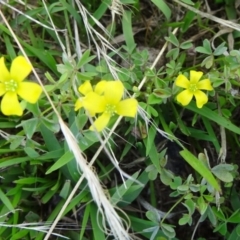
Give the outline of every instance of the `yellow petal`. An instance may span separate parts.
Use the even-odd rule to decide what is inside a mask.
[[[36,83],[28,82],[22,82],[18,84],[20,85],[19,86],[17,92],[18,95],[25,100],[30,103],[36,103],[40,96],[42,92],[42,90],[41,86]]]
[[[3,97],[1,103],[1,110],[3,114],[7,116],[11,115],[15,115],[20,116],[23,114],[23,111],[18,100],[17,94],[13,92],[7,92]]]
[[[203,74],[204,73],[200,71],[196,71],[192,70],[190,72],[190,82],[193,83],[197,83],[201,78]]]
[[[137,112],[138,103],[136,99],[128,99],[121,101],[117,104],[116,109],[116,113],[117,111],[118,115],[129,117],[135,117]]]
[[[0,82],[0,96],[1,96],[6,92],[5,88],[5,84],[4,84]]]
[[[193,97],[193,92],[192,94],[189,90],[186,90],[182,91],[182,92],[178,94],[176,98],[178,102],[182,104],[184,106],[188,105],[192,99]]]
[[[105,98],[107,103],[113,105],[115,105],[120,102],[121,99],[123,95],[124,91],[124,87],[121,81],[110,81],[106,83],[105,89],[104,94],[105,92]]]
[[[101,96],[94,92],[91,92],[87,94],[83,102],[83,107],[92,114],[95,113],[100,113],[105,111],[106,103],[105,98],[102,96]]]
[[[8,70],[5,65],[4,61],[4,57],[1,57],[0,60],[0,82],[2,82],[10,80],[11,78],[10,74]]]
[[[104,92],[107,81],[103,80],[101,80],[95,87],[94,92],[95,92],[100,95],[104,93],[102,92]]]
[[[80,85],[79,89],[78,87],[79,92],[83,94],[83,95],[87,95],[86,94],[93,91],[92,86],[90,82],[91,81],[86,81],[81,85]]]
[[[194,95],[196,99],[196,103],[198,108],[202,108],[204,104],[206,104],[208,100],[208,98],[206,94],[202,91],[199,90],[195,92]]]
[[[178,76],[175,82],[176,86],[184,88],[188,88],[189,87],[189,83],[190,83],[188,79],[183,75],[182,74]]]
[[[76,101],[74,110],[76,111],[83,107],[83,103],[81,102],[83,102],[83,98],[81,96],[78,100],[77,98],[77,101]]]
[[[198,89],[207,90],[211,91],[212,89],[213,91],[213,86],[212,88],[211,83],[209,79],[206,79],[199,81],[197,84]]]
[[[10,71],[11,79],[12,79],[19,82],[23,81],[30,73],[32,69],[32,68],[31,64],[22,56],[17,56],[12,62],[11,68]]]
[[[107,113],[103,113],[102,115],[95,120],[93,124],[90,128],[90,130],[94,131],[95,130],[99,132],[101,132],[107,125],[110,119],[111,115]]]

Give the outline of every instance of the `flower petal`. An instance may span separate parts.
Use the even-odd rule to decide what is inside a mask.
[[[202,108],[204,104],[206,104],[208,100],[208,98],[206,94],[202,91],[199,90],[195,92],[194,95],[196,99],[196,103],[198,108]]]
[[[10,70],[10,74],[12,79],[19,82],[23,81],[30,73],[32,71],[32,67],[30,63],[22,56],[17,56],[12,62],[12,64]]]
[[[83,97],[79,97],[81,98],[77,99],[77,101],[76,101],[74,110],[76,111],[83,107],[83,102],[82,104],[83,100]]]
[[[86,81],[81,85],[80,85],[79,89],[78,87],[79,92],[83,94],[83,95],[87,95],[86,94],[93,91],[92,85],[91,85],[90,81]]]
[[[199,81],[197,84],[198,89],[206,90],[210,90],[209,91],[213,90],[213,88],[209,79],[206,79]]]
[[[104,92],[107,81],[103,80],[102,80],[99,82],[98,83],[95,87],[94,92],[95,92],[100,95],[104,93],[102,92]]]
[[[192,99],[193,97],[193,93],[188,90],[186,90],[182,91],[182,92],[178,94],[176,98],[178,102],[179,102],[184,106],[188,105]]]
[[[106,106],[106,102],[104,97],[99,95],[98,94],[94,92],[91,92],[87,94],[83,102],[83,107],[92,114],[95,113],[100,113],[105,111]]]
[[[5,88],[5,84],[4,84],[0,82],[0,96],[1,96],[6,92]]]
[[[107,125],[111,117],[112,116],[108,113],[103,113],[102,115],[95,120],[93,124],[90,128],[90,130],[95,131],[93,130],[98,130],[96,131],[101,132]]]
[[[20,85],[19,86],[17,90],[17,94],[22,98],[28,102],[31,103],[36,103],[40,96],[42,92],[42,90],[41,86],[36,83],[28,82],[22,82],[18,84]]]
[[[190,83],[197,83],[201,78],[203,74],[204,73],[200,71],[196,71],[192,70],[190,72]]]
[[[106,83],[104,94],[105,92],[105,98],[107,103],[113,105],[115,105],[120,102],[121,99],[123,95],[124,91],[124,87],[121,81],[110,81]]]
[[[11,78],[10,74],[8,70],[5,65],[4,61],[4,57],[1,57],[0,60],[0,82],[2,82],[10,80]]]
[[[3,114],[7,116],[11,115],[15,115],[20,116],[23,114],[23,111],[20,104],[18,100],[17,94],[13,92],[6,92],[6,93],[3,97],[1,103],[1,110]]]
[[[190,81],[189,83],[189,81],[184,75],[180,74],[175,81],[176,86],[184,88],[188,88],[189,86]]]
[[[116,111],[118,114],[119,115],[129,117],[135,117],[137,112],[138,103],[136,99],[126,99],[124,100],[119,102],[116,107]]]

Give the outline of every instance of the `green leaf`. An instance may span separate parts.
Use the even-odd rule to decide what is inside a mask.
[[[209,206],[208,205],[207,214],[209,219],[213,226],[216,226],[217,223],[217,219],[211,207]]]
[[[23,185],[28,184],[36,184],[38,182],[42,183],[46,183],[49,181],[46,179],[35,177],[27,177],[29,178],[25,178],[19,179],[14,181],[14,183],[19,184],[25,184]]]
[[[43,117],[41,120],[42,122],[51,132],[56,133],[60,131],[60,126],[58,122],[56,121],[58,120],[51,120],[47,118]]]
[[[171,172],[165,169],[162,169],[162,172],[160,174],[160,179],[164,185],[170,186],[172,182],[173,177],[170,175],[173,173],[169,173]]]
[[[213,212],[216,217],[222,221],[226,221],[226,218],[223,212],[220,208],[218,209],[214,206],[213,205],[212,210]]]
[[[186,49],[190,49],[193,45],[191,41],[187,41],[185,42],[184,42],[180,44],[180,48],[185,50]]]
[[[83,114],[79,113],[75,119],[76,126],[77,126],[79,130],[82,130],[85,125],[86,124],[88,120],[88,116],[85,114]]]
[[[231,233],[229,237],[228,236],[227,240],[240,240],[240,224],[238,224]]]
[[[195,203],[192,199],[187,199],[183,205],[187,208],[190,215],[192,215],[194,213],[196,204]]]
[[[38,160],[45,160],[52,159],[50,160],[55,159],[57,159],[61,157],[64,153],[64,149],[59,149],[57,150],[52,151],[48,152],[45,152],[47,153],[40,155],[42,156],[39,156]]]
[[[183,2],[190,5],[195,5],[193,4],[195,3],[190,0],[180,0]]]
[[[25,220],[28,222],[36,222],[40,221],[40,216],[35,213],[31,211],[30,212],[29,211],[25,217]]]
[[[69,195],[71,188],[71,182],[68,180],[66,180],[62,189],[63,190],[61,190],[59,195],[64,199],[68,199],[67,198]]]
[[[120,201],[121,201],[123,197],[131,187],[133,183],[134,183],[138,176],[140,171],[139,171],[135,173],[129,178],[129,179],[125,181],[125,183],[120,186],[119,185],[116,189],[116,192],[112,195],[111,199],[113,200],[111,201],[113,205],[115,205]]]
[[[97,75],[97,73],[91,72],[77,72],[76,75],[78,79],[83,81],[90,80],[95,76]]]
[[[192,11],[187,11],[186,15],[185,13],[184,15],[182,28],[182,32],[185,33],[189,28],[191,24],[195,18],[196,17],[196,13],[195,13]],[[193,5],[195,4],[189,0],[185,0],[182,2],[185,2],[190,5]],[[197,9],[199,8],[200,4],[200,2],[197,2],[194,7]],[[186,2],[190,2],[188,3]],[[191,2],[191,4],[190,3]]]
[[[176,177],[174,177],[173,181],[170,185],[171,189],[176,190],[182,183],[182,178],[178,176]]]
[[[209,55],[212,53],[208,51],[208,50],[201,46],[197,47],[195,49],[196,53],[197,52]]]
[[[27,138],[31,139],[36,130],[39,120],[36,118],[31,118],[33,119],[26,120],[21,122],[21,126],[22,125],[24,130],[27,137]]]
[[[37,152],[31,147],[25,147],[24,150],[27,155],[31,158],[34,159],[40,156],[38,153],[39,152]]]
[[[166,57],[172,57],[173,60],[176,60],[178,58],[179,54],[179,48],[174,48],[169,51],[168,52],[166,55]]]
[[[218,231],[221,235],[226,236],[227,230],[227,223],[225,222],[220,224],[214,229],[214,232],[217,232]]]
[[[203,47],[201,46],[195,48],[195,51],[201,53],[209,55],[213,54],[212,53],[211,45],[209,41],[210,40],[205,39],[203,42]]]
[[[40,127],[41,133],[47,148],[48,148],[48,150],[52,151],[61,149],[61,145],[60,144],[55,136],[55,134],[48,129],[44,124],[41,124]]]
[[[174,45],[174,46],[179,47],[179,42],[176,36],[171,32],[170,31],[169,37],[165,37],[165,40],[168,41]]]
[[[187,185],[181,185],[177,187],[177,189],[180,193],[184,193],[188,191],[189,190],[189,186]]]
[[[227,47],[224,47],[225,43],[224,41],[222,44],[221,44],[214,50],[213,55],[215,56],[219,56],[223,54],[227,51]]]
[[[147,104],[153,105],[156,104],[160,104],[162,101],[162,99],[158,97],[154,94],[153,93],[148,96]]]
[[[127,206],[135,200],[139,195],[148,182],[149,180],[147,176],[147,172],[145,171],[143,171],[139,177],[137,179],[138,182],[133,183],[127,190],[124,194],[122,200],[121,198],[121,202],[118,203],[119,208]],[[139,172],[135,173],[136,174]],[[140,182],[141,184],[138,183]],[[115,191],[117,191],[116,189]],[[113,199],[112,197],[111,199]]]
[[[146,172],[148,172],[148,176],[149,180],[153,180],[152,181],[156,180],[158,173],[157,169],[153,166],[155,165],[150,165],[146,168]]]
[[[219,125],[235,133],[240,134],[240,128],[233,124],[228,120],[225,118],[221,116],[217,113],[208,108],[209,107],[204,106],[200,109],[195,106],[193,102],[191,102],[186,108],[213,121],[214,122],[215,122]]]
[[[132,28],[132,14],[131,12],[126,10],[127,11],[124,11],[122,19],[122,25],[124,37],[128,50],[128,52],[134,51],[133,50],[136,46],[135,41],[133,36],[134,36]]]
[[[2,161],[0,163],[0,169],[2,168],[11,166],[19,164],[25,162],[30,161],[30,158],[28,157],[22,157],[18,158],[13,158],[9,160],[8,158],[6,161],[3,161],[3,159],[1,159]]]
[[[8,198],[3,192],[0,188],[0,200],[2,201],[2,205],[3,204],[7,207],[9,211],[14,211],[14,208],[11,202]]]
[[[154,157],[158,157],[158,153],[156,147],[154,143],[156,135],[156,128],[153,126],[152,125],[149,129],[148,134],[148,138],[144,139],[144,143],[146,148],[146,156],[150,155],[154,156]],[[156,162],[158,162],[157,164],[158,166],[157,170],[158,168],[159,170],[159,160],[155,158],[153,163],[156,168]],[[151,156],[150,157],[150,159],[153,160],[151,157]]]
[[[153,106],[147,105],[147,110],[146,108],[147,111],[150,115],[151,116],[157,117],[158,116],[158,112],[154,109],[156,108],[151,107]]]
[[[81,224],[81,228],[80,237],[79,239],[82,239],[80,240],[85,239],[83,237],[86,231],[87,225],[88,221],[89,223],[89,218],[91,205],[89,204],[87,204],[85,208],[84,213]]]
[[[158,88],[153,90],[153,94],[159,99],[160,98],[167,98],[171,96],[172,94],[172,90],[169,88],[161,89],[163,88]]]
[[[192,218],[191,215],[187,214],[185,214],[182,216],[183,217],[179,219],[178,223],[180,226],[183,225],[188,224],[186,223],[192,222]],[[189,225],[191,225],[190,223]]]
[[[42,196],[41,201],[44,205],[45,204],[49,202],[51,200],[58,190],[58,188],[56,188],[56,189],[48,191],[47,190],[44,196]]]
[[[19,136],[15,135],[17,136],[12,136],[10,139],[10,144],[11,142],[10,146],[10,150],[16,150],[16,148],[18,148],[23,142],[24,144],[24,138],[26,137],[22,136]]]
[[[164,234],[171,239],[175,237],[176,234],[174,228],[170,225],[163,223],[161,224],[161,228]]]
[[[151,0],[159,9],[164,14],[168,21],[170,19],[171,15],[171,10],[165,2],[164,0]]]
[[[159,218],[159,214],[157,212],[153,211],[147,211],[146,213],[146,217],[151,221],[155,223],[159,223],[160,219]]]
[[[93,239],[102,240],[106,240],[106,237],[103,230],[103,225],[102,227],[103,220],[101,216],[101,214],[97,214],[98,210],[98,209],[95,204],[95,203],[92,202],[90,205],[91,205],[90,212],[91,222],[93,233]]]
[[[21,230],[14,234],[14,236],[12,236],[10,240],[14,240],[25,239],[27,238],[23,238],[29,233],[29,230],[28,229],[24,229],[22,230]]]
[[[208,205],[205,201],[203,197],[201,195],[197,200],[197,204],[199,208],[200,214],[202,215],[206,212]]]
[[[60,168],[65,165],[72,160],[73,160],[74,157],[72,152],[68,151],[60,158],[47,170],[46,174],[49,174],[54,171]]]
[[[234,166],[230,164],[220,164],[216,166],[211,169],[212,173],[219,179],[224,182],[227,182],[228,183],[233,181],[233,175],[229,172],[234,170]]]
[[[214,56],[211,55],[207,57],[202,61],[201,66],[205,66],[207,69],[211,68],[214,62]]]
[[[130,213],[128,216],[131,222],[131,228],[136,232],[137,232],[143,236],[147,239],[151,239],[152,233],[154,231],[153,228],[157,228],[159,229],[159,226],[156,226],[156,224],[148,220],[142,219],[138,217],[133,217]],[[157,230],[159,231],[158,232],[154,239],[157,239],[166,240],[166,237],[161,230]],[[150,232],[149,229],[152,229]],[[142,238],[140,237],[140,239],[144,239]],[[176,240],[175,238],[172,240]]]
[[[200,175],[208,181],[208,183],[218,191],[221,192],[221,189],[218,183],[208,168],[200,161],[190,152],[186,149],[185,149],[181,151],[180,150],[180,155],[188,162],[190,166],[194,168]]]
[[[210,41],[207,39],[206,38],[203,42],[203,47],[211,54],[212,54],[212,50]]]
[[[77,64],[77,69],[79,69],[87,63],[93,60],[96,56],[90,56],[91,51],[89,49],[85,51],[80,59]]]
[[[228,222],[233,223],[240,223],[240,209],[239,209],[233,213],[227,220]]]
[[[237,232],[238,237],[240,237],[240,224],[235,228],[236,230],[236,234]]]

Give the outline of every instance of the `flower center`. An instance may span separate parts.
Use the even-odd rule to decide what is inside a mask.
[[[198,90],[197,84],[190,84],[188,89],[192,92],[194,93],[195,92]]]
[[[115,105],[107,104],[105,110],[105,112],[109,113],[111,116],[114,116],[116,112],[116,106]]]
[[[17,90],[18,86],[18,84],[15,80],[11,79],[12,80],[6,81],[4,82],[5,86],[5,90],[8,91],[15,92]]]

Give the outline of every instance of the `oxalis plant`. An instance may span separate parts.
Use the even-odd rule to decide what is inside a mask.
[[[239,186],[238,162],[239,154],[239,77],[240,52],[238,48],[238,33],[240,26],[229,19],[236,18],[238,13],[232,1],[215,1],[206,5],[200,1],[151,1],[144,3],[136,1],[60,1],[30,3],[18,1],[1,1],[0,92],[0,239],[90,239],[117,239],[121,240],[130,239],[222,239],[233,240],[240,239]],[[162,22],[157,25],[139,26],[141,16],[148,20],[149,10],[154,18],[156,13]],[[207,11],[221,3],[224,20]],[[221,24],[226,29],[217,31],[214,24]]]

